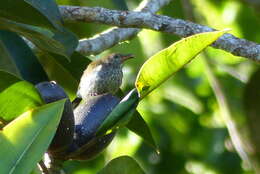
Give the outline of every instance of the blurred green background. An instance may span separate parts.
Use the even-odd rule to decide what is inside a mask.
[[[94,160],[86,162],[70,161],[65,163],[66,172],[72,174],[92,174],[97,172],[110,160],[121,155],[129,155],[135,158],[148,174],[227,174],[231,173],[240,174],[249,174],[248,166],[242,162],[232,145],[224,119],[221,115],[221,111],[208,79],[209,75],[202,57],[207,57],[212,65],[211,69],[223,87],[230,105],[232,112],[231,116],[242,125],[245,124],[245,116],[242,105],[243,101],[243,93],[246,83],[258,65],[247,59],[236,57],[221,50],[208,48],[203,55],[199,55],[196,59],[148,96],[138,105],[138,110],[149,125],[160,150],[160,154],[158,154],[133,133],[125,129],[121,130],[105,152]],[[260,43],[260,2],[249,0],[191,0],[189,5],[192,5],[193,12],[188,11],[194,15],[197,23],[203,24],[218,29],[231,28],[231,33],[238,37]],[[129,42],[124,42],[106,51],[97,57],[109,52],[132,53],[136,58],[127,62],[124,68],[124,79],[122,89],[126,92],[133,88],[136,75],[145,60],[158,51],[181,39],[176,36],[147,30],[143,30],[139,35]],[[58,0],[58,4],[64,4],[86,6],[100,6],[112,9],[133,9],[142,1],[136,0]],[[90,37],[110,27],[99,24],[72,23],[66,25],[81,38]],[[160,10],[158,14],[166,15],[174,18],[187,19],[186,0],[173,0],[170,4]]]

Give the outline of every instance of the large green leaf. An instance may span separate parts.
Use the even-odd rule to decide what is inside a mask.
[[[138,163],[132,158],[128,156],[121,156],[119,157],[114,159],[109,162],[98,174],[145,174],[145,173]]]
[[[16,76],[7,72],[0,70],[0,93],[9,86],[19,81],[21,81],[21,79],[20,79]]]
[[[0,117],[8,121],[13,119],[28,110],[31,109],[35,108],[43,104],[45,104],[44,103],[41,98],[35,87],[31,84],[25,81],[20,81],[10,86],[0,93]]]
[[[66,64],[62,61],[65,64],[62,64],[60,58],[58,62],[57,60],[54,56],[50,54],[40,53],[38,57],[41,63],[44,68],[50,79],[55,81],[64,88],[64,89],[69,96],[70,99],[73,99],[75,97],[77,89],[78,89],[79,80],[75,78],[72,72],[63,65]],[[65,65],[69,65],[70,64],[69,62]],[[75,69],[78,67],[74,66]]]
[[[75,96],[82,74],[91,60],[77,52],[74,52],[71,57],[71,61],[68,61],[63,58],[65,57],[55,54],[50,54],[42,52],[38,53],[38,57],[40,61],[48,75],[50,79],[50,80],[54,80],[58,82],[65,90],[72,100]]]
[[[28,24],[42,26],[48,27],[52,29],[56,28],[57,29],[61,29],[61,27],[62,19],[58,9],[57,5],[54,0],[46,0],[42,1],[32,0],[5,0],[7,1],[2,1],[0,4],[0,17],[3,17],[14,21],[23,23]]]
[[[5,174],[27,174],[31,172],[42,157],[44,153],[47,149],[55,133],[61,117],[65,100],[62,100],[57,102],[42,106],[42,107],[31,110],[24,113],[6,126],[0,132],[0,155],[1,153],[0,173]]]
[[[150,130],[144,119],[142,117],[138,111],[135,111],[134,115],[133,116],[129,122],[128,121],[127,128],[145,140],[143,141],[145,142],[152,147],[158,152],[159,152],[158,148]]]
[[[1,46],[5,47],[2,49],[6,52],[1,52],[0,54],[1,58],[5,59],[9,59],[13,62],[22,78],[27,81],[32,82],[30,83],[36,84],[43,81],[48,81],[48,78],[37,58],[21,37],[15,33],[7,31],[0,30],[0,40],[3,44],[4,45],[0,45]]]
[[[67,30],[63,29],[62,31],[56,30],[50,30],[43,28],[25,24],[15,22],[1,18],[0,19],[0,29],[9,30],[17,33],[25,37],[35,44],[36,46],[45,51],[47,51],[65,56],[65,57],[69,57],[74,51],[77,46],[78,42],[78,40],[76,36],[71,32]]]
[[[106,118],[98,129],[97,134],[97,135],[101,135],[106,133],[107,132],[112,129],[117,129],[126,125],[131,119],[132,118],[139,100],[138,94],[136,89],[134,89],[128,93],[119,103]]]
[[[47,55],[45,54],[47,53],[43,53],[40,55],[45,55],[44,57],[49,56],[47,57],[51,57],[56,60],[56,62],[66,70],[74,78],[79,82],[82,75],[88,64],[91,63],[91,60],[88,58],[84,56],[78,52],[75,51],[70,57],[71,61],[67,61],[63,56],[55,54],[51,54]],[[40,60],[44,61],[44,58]]]
[[[191,36],[183,39],[173,44],[169,47],[157,53],[151,57],[144,63],[139,72],[135,84],[137,89],[140,95],[140,99],[144,97],[161,84],[185,65],[190,62],[193,58],[216,40],[222,35],[228,31],[224,30],[222,31],[218,31],[202,33]]]

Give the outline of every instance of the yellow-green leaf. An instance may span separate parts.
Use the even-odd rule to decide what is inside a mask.
[[[157,53],[151,57],[144,63],[139,72],[135,84],[137,89],[140,95],[140,98],[142,98],[148,94],[156,88],[176,72],[189,62],[204,49],[218,39],[222,35],[228,31],[224,30],[222,31],[206,32],[190,36],[179,41],[173,44],[169,47]]]
[[[25,81],[20,81],[16,83],[7,88],[0,93],[0,117],[7,121],[9,121],[15,118],[26,111],[35,108],[44,104],[44,103],[35,87],[30,83]]]
[[[4,127],[2,131],[0,131],[0,155],[1,153],[0,172],[2,174],[27,174],[31,172],[39,161],[48,147],[55,133],[61,117],[65,100],[62,100],[57,102],[45,105],[39,108],[32,110],[27,111]]]

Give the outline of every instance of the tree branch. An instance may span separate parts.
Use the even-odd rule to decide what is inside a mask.
[[[64,20],[68,22],[73,22],[77,21],[86,22],[94,22],[121,27],[145,28],[168,33],[177,35],[181,37],[186,37],[194,34],[203,32],[214,31],[215,29],[202,25],[180,19],[176,19],[166,16],[152,14],[159,9],[159,6],[165,5],[168,1],[163,2],[163,0],[158,1],[152,0],[144,6],[147,8],[142,8],[143,4],[138,7],[138,9],[143,9],[142,12],[132,11],[123,11],[113,10],[97,7],[93,8],[74,6],[60,6],[60,10]],[[121,29],[117,28],[113,28],[99,35],[89,39],[81,40],[77,50],[84,54],[99,53],[106,49],[111,47],[117,43],[129,39],[137,34],[140,30],[131,28]],[[225,34],[212,45],[215,48],[224,50],[233,54],[234,55],[244,57],[255,61],[260,62],[260,45],[256,43],[243,39],[238,38],[230,34]],[[158,3],[156,6],[154,2]],[[151,6],[152,8],[148,10]]]
[[[95,36],[91,38],[85,39],[80,40],[79,47],[78,45],[77,51],[85,55],[96,54],[97,54],[107,49],[112,47],[117,44],[123,41],[128,40],[137,35],[137,34],[140,30],[141,29],[131,28],[111,28],[102,33]],[[153,13],[157,11],[163,6],[169,3],[171,1],[169,0],[145,0],[141,2],[141,4],[134,10],[139,11],[144,11],[148,12]],[[66,13],[64,8],[60,8],[62,14]],[[82,7],[75,7],[74,9],[76,14],[77,13],[77,9],[80,8],[81,10]],[[73,10],[69,12],[71,13]]]

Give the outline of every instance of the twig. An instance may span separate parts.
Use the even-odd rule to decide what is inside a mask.
[[[100,53],[105,50],[112,47],[117,44],[123,41],[128,40],[137,35],[137,34],[140,30],[141,29],[131,28],[112,28],[102,33],[91,38],[85,39],[80,40],[79,47],[78,45],[77,51],[78,51],[85,55],[96,54]],[[160,9],[163,6],[169,3],[171,1],[169,0],[145,0],[141,2],[141,3],[136,9],[136,11],[143,11],[147,12],[154,13]]]
[[[166,16],[153,14],[157,10],[156,8],[149,10],[146,9],[141,12],[133,11],[125,11],[111,10],[103,8],[98,7],[92,8],[87,7],[71,6],[60,6],[60,10],[64,20],[70,22],[80,21],[83,22],[95,22],[114,26],[123,27],[145,28],[168,33],[177,35],[181,37],[186,37],[194,34],[203,32],[214,31],[215,29],[202,25],[180,19],[177,19]],[[121,41],[127,40],[136,35],[140,30],[130,28],[126,29],[120,29],[116,28],[107,31],[99,35],[89,39],[81,40],[79,46],[77,50],[84,54],[93,54],[99,53],[106,49],[111,47]],[[221,49],[231,53],[234,55],[244,57],[255,61],[260,62],[260,45],[256,43],[243,39],[238,38],[230,34],[225,34],[215,42],[212,46],[215,48]],[[162,4],[162,0],[161,1],[160,5],[164,5],[166,2]],[[149,7],[149,3],[147,3],[146,7]]]

